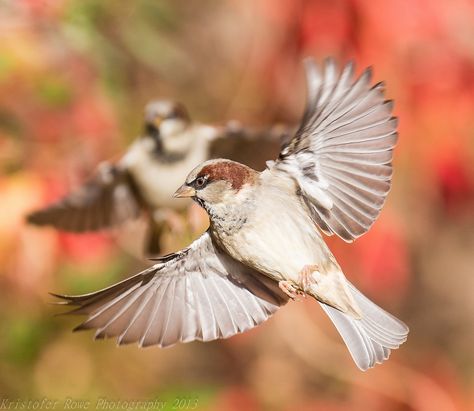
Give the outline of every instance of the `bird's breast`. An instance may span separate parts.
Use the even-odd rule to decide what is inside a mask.
[[[123,160],[134,179],[140,191],[140,193],[151,208],[168,207],[176,209],[185,208],[191,201],[173,199],[173,194],[176,190],[185,180],[189,171],[202,162],[208,159],[208,145],[205,141],[196,144],[192,144],[189,149],[182,158],[176,161],[168,162],[164,162],[151,151],[144,146],[144,140],[138,140],[130,149]]]
[[[318,230],[297,197],[293,198],[283,195],[266,196],[260,201],[251,215],[241,229],[230,235],[220,234],[220,241],[232,257],[276,280],[290,280],[297,281],[299,273],[304,266],[324,263],[331,255]]]

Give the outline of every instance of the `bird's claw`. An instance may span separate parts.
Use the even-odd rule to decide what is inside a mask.
[[[278,283],[279,287],[287,296],[293,300],[297,300],[299,296],[300,297],[306,297],[306,295],[303,291],[298,288],[290,281],[287,281],[283,280]]]
[[[313,276],[313,273],[319,271],[319,267],[316,265],[305,265],[302,269],[299,274],[298,282],[301,286],[302,290],[306,292],[310,289],[311,285],[317,284],[316,283],[316,281]]]

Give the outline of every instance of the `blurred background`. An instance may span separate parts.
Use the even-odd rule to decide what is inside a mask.
[[[171,411],[175,398],[196,400],[199,410],[465,410],[474,408],[474,5],[472,1],[389,0],[381,2],[366,0],[225,0],[192,0],[119,2],[83,0],[4,0],[0,2],[0,398],[13,400],[43,398],[63,400],[162,400]],[[57,198],[89,177],[99,161],[117,156],[142,130],[143,107],[148,100],[161,96],[184,102],[195,120],[222,124],[233,118],[254,126],[279,122],[298,123],[305,99],[302,57],[312,55],[320,59],[330,55],[344,61],[354,58],[360,71],[369,64],[374,66],[374,81],[386,80],[388,97],[395,100],[395,113],[400,119],[400,140],[395,152],[393,189],[379,219],[370,232],[351,246],[330,237],[328,242],[348,277],[369,297],[407,322],[411,329],[408,341],[385,364],[363,374],[356,368],[334,329],[315,302],[291,303],[261,327],[228,340],[140,350],[135,346],[115,347],[114,341],[92,341],[92,333],[70,333],[80,318],[59,317],[48,291],[73,294],[91,291],[137,272],[147,264],[121,245],[116,233],[74,235],[24,225],[24,214]],[[165,252],[181,248],[200,233],[189,231],[167,242]],[[207,218],[196,208],[190,211],[205,230]],[[184,231],[188,215],[182,215]]]

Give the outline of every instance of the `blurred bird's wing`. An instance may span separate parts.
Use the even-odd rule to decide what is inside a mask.
[[[94,177],[76,191],[68,195],[59,201],[43,209],[33,212],[26,217],[28,222],[37,225],[50,225],[62,230],[76,232],[93,231],[118,225],[129,219],[137,218],[141,210],[141,203],[132,177],[124,167],[107,163],[102,163]]]
[[[95,339],[116,336],[119,344],[138,342],[140,346],[157,345],[163,347],[179,342],[187,342],[195,340],[207,341],[219,338],[226,338],[249,329],[264,321],[287,301],[275,282],[238,262],[216,248],[209,234],[205,233],[188,248],[160,259],[154,266],[126,280],[98,292],[79,296],[56,296],[65,300],[66,304],[79,306],[69,313],[88,315],[87,320],[75,329],[96,329]]]
[[[308,93],[307,104],[300,127],[291,141],[281,152],[278,160],[270,167],[274,170],[282,171],[288,174],[297,181],[302,196],[318,226],[328,235],[336,234],[346,241],[350,242],[367,232],[378,216],[391,185],[392,169],[392,152],[397,140],[397,119],[391,116],[393,102],[384,100],[384,86],[382,82],[371,87],[371,68],[366,69],[358,79],[354,79],[353,65],[349,63],[339,72],[333,60],[327,59],[321,72],[312,59],[306,61],[306,70]]]
[[[275,158],[281,150],[283,143],[285,143],[293,133],[293,128],[285,125],[276,125],[272,127],[264,128],[257,128],[242,126],[239,122],[231,121],[227,126],[220,129],[216,134],[210,145],[210,158],[224,158],[239,162],[260,171],[264,169],[268,158]]]

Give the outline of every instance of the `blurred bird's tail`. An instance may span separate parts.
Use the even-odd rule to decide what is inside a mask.
[[[372,367],[377,363],[381,363],[389,357],[391,349],[397,349],[400,345],[406,341],[409,330],[405,324],[381,308],[371,301],[352,285],[348,282],[349,289],[362,314],[361,318],[357,319],[350,314],[346,314],[341,311],[326,304],[320,302],[322,307],[334,324],[344,341],[353,359],[359,368],[364,371]]]

